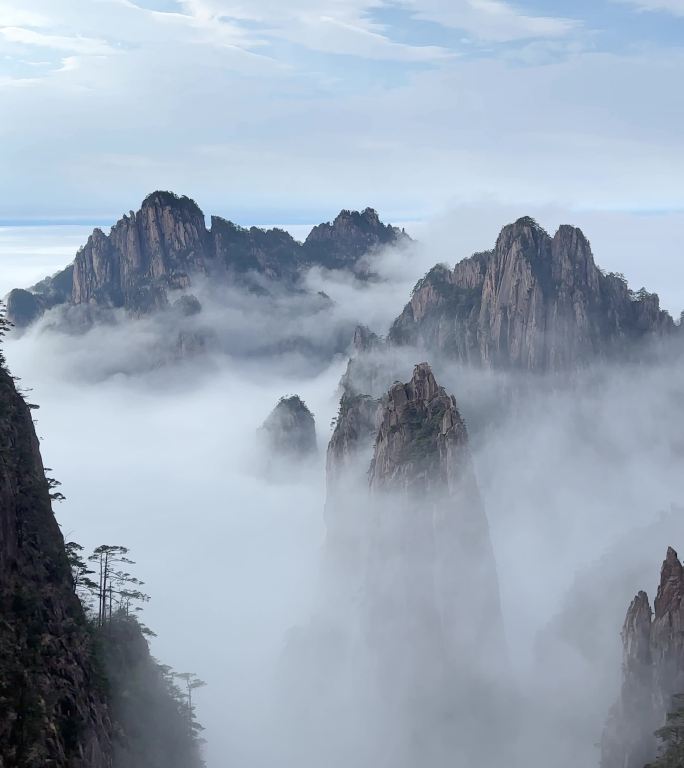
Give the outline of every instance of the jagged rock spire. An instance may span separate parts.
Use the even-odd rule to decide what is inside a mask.
[[[684,612],[682,608],[682,597],[684,593],[684,570],[675,550],[669,547],[661,569],[661,576],[654,605],[656,612],[652,612],[646,593],[640,591],[629,607],[623,629],[623,683],[619,699],[611,711],[602,740],[601,768],[641,768],[656,756],[655,730],[664,724],[673,695],[684,692]]]
[[[411,380],[406,384],[397,383],[389,390],[387,402],[377,437],[375,452],[370,471],[370,486],[375,489],[390,487],[397,491],[400,485],[405,489],[412,488],[428,490],[440,483],[448,484],[450,480],[475,485],[470,463],[466,425],[457,408],[455,399],[439,386],[429,365],[422,363],[415,366]]]
[[[661,569],[661,578],[654,604],[656,621],[660,620],[668,613],[679,610],[682,598],[682,590],[684,578],[684,570],[676,552],[672,547],[668,547],[667,553]]]
[[[495,562],[485,513],[477,485],[468,445],[467,429],[454,400],[437,382],[428,363],[416,364],[410,382],[393,384],[384,402],[369,477],[372,500],[365,617],[367,634],[378,655],[378,667],[389,696],[408,709],[426,738],[435,724],[424,723],[413,707],[434,712],[464,706],[469,690],[479,702],[471,707],[472,723],[465,717],[454,729],[466,728],[459,738],[464,744],[489,717],[496,720],[497,704],[488,698],[488,685],[506,679],[507,666]],[[452,735],[434,733],[435,744],[441,743],[446,752],[453,750]],[[421,755],[414,753],[407,762],[417,764]],[[468,605],[467,618],[462,611]]]

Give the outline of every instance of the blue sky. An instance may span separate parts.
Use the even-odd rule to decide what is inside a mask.
[[[644,211],[684,209],[684,88],[684,0],[288,0],[0,0],[0,219],[111,216],[133,207],[153,188],[169,188],[194,196],[203,208],[244,220],[313,221],[341,207],[373,205],[391,219],[420,218],[462,203],[487,202]]]

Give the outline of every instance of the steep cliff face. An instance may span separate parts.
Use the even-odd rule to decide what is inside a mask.
[[[651,630],[652,612],[646,592],[639,592],[629,607],[622,631],[623,649],[623,680],[620,698],[611,710],[602,740],[601,768],[643,768],[655,753],[655,730],[658,725],[654,710],[653,665],[651,647]]]
[[[165,288],[181,288],[189,285],[189,272],[207,272],[208,240],[202,212],[194,202],[185,197],[177,197],[169,193],[156,192],[145,199],[140,210],[123,217],[112,229],[108,236],[99,229],[95,230],[75,258],[71,299],[74,304],[92,303],[107,306],[123,306],[135,312],[145,312],[166,303]]]
[[[410,302],[392,326],[389,337],[392,344],[416,344],[466,362],[498,367],[511,367],[529,370],[562,370],[578,366],[594,358],[626,353],[641,341],[670,332],[674,327],[672,318],[659,308],[658,296],[642,291],[633,294],[619,275],[604,275],[595,264],[589,243],[580,229],[562,225],[552,238],[530,218],[523,218],[501,230],[494,250],[477,254],[461,262],[452,271],[442,265],[435,267],[417,284]]]
[[[389,390],[380,421],[369,474],[369,482],[374,508],[373,542],[369,559],[373,576],[378,582],[369,591],[379,596],[391,592],[393,601],[414,600],[429,607],[434,623],[431,642],[438,642],[440,647],[435,650],[460,667],[466,659],[472,662],[486,653],[492,668],[501,669],[504,647],[496,570],[485,511],[480,497],[469,450],[467,430],[453,397],[438,385],[428,364],[423,363],[415,367],[411,380],[405,384],[397,383]],[[391,645],[396,634],[386,624],[381,631]],[[395,582],[391,562],[403,570],[403,577]],[[461,606],[471,604],[467,623],[463,621]],[[394,618],[403,623],[407,617],[399,615]]]
[[[673,696],[684,692],[684,607],[681,602],[684,591],[684,571],[676,552],[669,547],[661,571],[661,578],[655,602],[655,611],[652,612],[647,595],[641,591],[630,605],[623,629],[623,682],[620,697],[611,711],[603,736],[601,768],[641,768],[656,756],[656,741],[654,731],[665,724],[666,715],[671,705]]]
[[[326,541],[323,549],[317,600],[310,624],[292,635],[287,649],[288,671],[284,702],[288,717],[288,747],[294,746],[298,764],[359,765],[387,768],[442,768],[447,765],[501,764],[502,756],[487,734],[494,730],[506,743],[506,724],[512,722],[506,656],[493,551],[469,453],[467,431],[453,398],[439,387],[428,364],[420,364],[407,384],[396,384],[379,397],[360,392],[353,376],[343,378],[343,395],[327,455]],[[378,339],[362,328],[355,335],[357,356],[372,352]]]
[[[304,244],[297,242],[285,231],[277,229],[244,228],[216,216],[212,217],[209,231],[205,226],[204,214],[193,200],[167,192],[154,192],[146,198],[137,212],[132,211],[117,222],[108,235],[97,228],[76,255],[74,263],[52,278],[47,278],[29,290],[16,289],[8,295],[8,312],[11,320],[22,327],[31,323],[46,310],[58,304],[89,305],[106,308],[122,307],[134,314],[148,313],[168,304],[168,290],[188,288],[198,276],[209,276],[214,285],[238,285],[260,291],[268,281],[277,281],[287,287],[293,287],[307,268],[316,265],[328,268],[355,270],[364,255],[377,247],[407,238],[399,229],[381,223],[376,212],[369,208],[362,212],[343,211],[333,222],[315,227]]]
[[[684,692],[684,606],[681,601],[684,596],[684,570],[675,550],[669,548],[661,572],[661,578],[654,604],[654,615],[651,630],[651,649],[654,671],[654,689],[655,703],[658,713],[669,711],[672,695]]]
[[[382,410],[382,400],[362,394],[355,394],[351,391],[345,391],[342,395],[333,433],[328,445],[326,457],[326,494],[325,517],[328,543],[332,550],[341,546],[357,559],[356,566],[361,568],[364,564],[362,552],[367,543],[366,536],[367,527],[366,510],[354,501],[355,495],[360,493],[365,496],[368,468]]]
[[[468,445],[467,429],[453,398],[438,385],[428,364],[417,365],[408,384],[395,384],[388,392],[378,431],[369,476],[372,503],[364,611],[364,624],[370,646],[375,652],[381,688],[400,719],[406,719],[410,730],[394,742],[396,764],[443,764],[456,754],[461,760],[494,759],[482,742],[482,723],[499,721],[499,707],[506,699],[507,665],[495,562],[485,513],[479,494]]]
[[[63,768],[105,768],[111,765],[111,727],[101,674],[95,668],[91,639],[80,603],[74,592],[62,535],[52,513],[49,490],[29,409],[15,389],[12,379],[4,370],[0,370],[0,764],[9,768],[42,768],[48,765]]]

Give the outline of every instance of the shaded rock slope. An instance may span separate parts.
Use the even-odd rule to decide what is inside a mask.
[[[670,547],[662,566],[660,582],[652,611],[647,594],[640,591],[629,607],[622,632],[623,648],[623,679],[620,697],[611,711],[602,740],[601,768],[641,768],[656,756],[656,738],[653,731],[664,725],[674,695],[684,692],[684,574],[684,570],[676,552]]]
[[[0,369],[0,764],[8,768],[56,766],[74,768],[104,768],[111,765],[111,723],[105,695],[105,684],[95,664],[92,641],[80,602],[74,591],[62,535],[51,510],[51,501],[29,408],[17,392],[10,376]]]
[[[30,410],[5,369],[0,352],[0,767],[7,768],[199,768],[203,764],[181,700],[165,682],[161,667],[152,659],[140,625],[133,619],[116,615],[100,628],[87,618],[77,593],[62,534],[52,512],[50,483],[45,475]]]
[[[458,263],[452,270],[443,265],[435,266],[416,286],[410,301],[391,327],[389,338],[394,345],[417,345],[460,361],[481,365],[539,371],[555,371],[575,367],[597,357],[625,356],[635,350],[639,344],[668,334],[675,327],[670,315],[660,309],[658,296],[644,290],[633,293],[619,274],[606,274],[596,266],[588,240],[578,228],[563,225],[552,238],[533,219],[525,217],[503,228],[492,251],[478,253]]]
[[[198,276],[208,277],[214,285],[245,285],[258,290],[268,279],[293,287],[305,269],[312,266],[368,272],[362,257],[376,248],[408,238],[401,230],[381,223],[376,212],[369,208],[361,212],[343,210],[332,222],[315,226],[303,244],[281,229],[244,228],[217,216],[212,216],[210,228],[206,229],[204,214],[193,200],[167,192],[157,191],[145,198],[140,209],[122,217],[107,234],[97,228],[78,252],[72,265],[28,290],[14,289],[7,298],[8,316],[19,327],[27,326],[50,307],[62,304],[105,308],[122,307],[134,314],[145,314],[168,304],[168,291],[188,288]]]
[[[113,768],[204,768],[190,712],[186,702],[173,687],[164,672],[166,668],[158,664],[151,655],[147,641],[138,622],[130,617],[121,616],[110,622],[100,641],[106,675],[109,685],[109,704],[115,726],[113,745]]]

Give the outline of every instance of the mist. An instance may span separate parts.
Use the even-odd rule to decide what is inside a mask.
[[[110,324],[55,331],[55,313],[6,345],[9,364],[34,404],[44,461],[68,498],[55,509],[65,536],[89,549],[102,543],[127,545],[152,598],[142,618],[157,634],[151,651],[179,671],[194,671],[209,684],[198,696],[198,715],[205,727],[207,765],[273,766],[281,763],[278,742],[289,737],[275,704],[283,674],[298,675],[285,650],[293,632],[310,624],[320,598],[322,553],[325,545],[325,450],[339,403],[338,383],[346,367],[351,328],[359,321],[384,334],[409,297],[412,286],[437,261],[453,262],[495,242],[487,224],[500,214],[497,208],[466,226],[461,216],[424,226],[420,246],[377,254],[372,265],[381,279],[368,281],[322,271],[309,272],[303,296],[214,296],[210,285],[193,288],[204,309],[197,318],[180,319],[172,313],[138,320],[114,314]],[[564,382],[468,369],[431,358],[437,381],[454,395],[469,428],[474,467],[491,530],[512,679],[505,684],[520,697],[522,720],[512,754],[522,765],[546,768],[554,744],[554,766],[598,765],[596,743],[620,682],[620,625],[631,596],[640,588],[652,592],[665,548],[684,542],[684,524],[670,506],[683,500],[683,360],[673,350],[649,366],[595,366]],[[316,417],[319,457],[307,465],[273,479],[264,475],[256,432],[282,395],[299,394]],[[219,343],[205,352],[179,359],[172,353],[180,326],[187,322],[211,328]],[[386,388],[396,376],[405,382],[426,353],[406,348],[392,357]],[[338,740],[363,731],[363,699],[351,718],[333,723]],[[594,244],[597,264],[619,270],[604,254]],[[684,305],[684,299],[672,288],[665,306]],[[592,615],[590,638],[578,628]],[[349,505],[366,490],[350,488]]]

